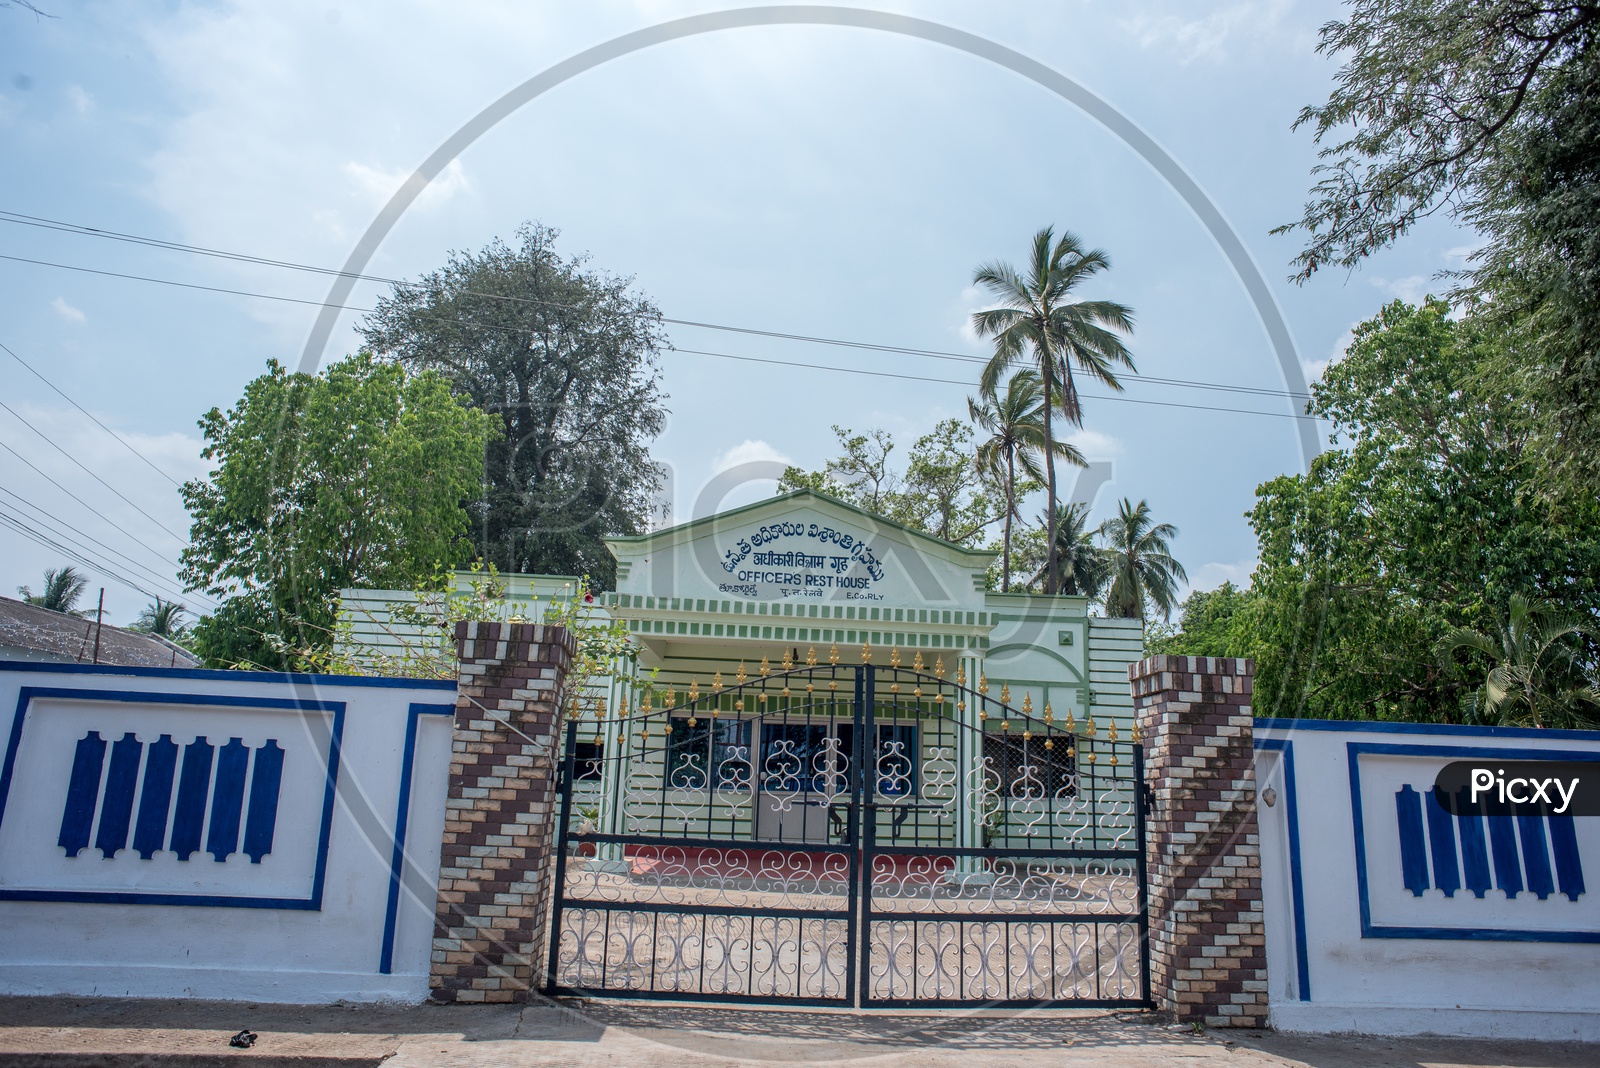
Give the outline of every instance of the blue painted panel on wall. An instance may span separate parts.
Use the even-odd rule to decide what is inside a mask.
[[[254,771],[251,782],[249,807],[243,850],[254,863],[260,863],[262,858],[271,852],[275,828],[284,757],[284,753],[275,739],[269,739],[264,747],[256,750]]]
[[[98,732],[90,732],[76,744],[66,802],[57,843],[71,856],[77,856],[89,843],[91,829],[98,798],[106,745]]]
[[[138,817],[133,840],[133,847],[143,859],[147,860],[164,847],[176,765],[177,746],[170,735],[162,735],[159,739],[149,745]]]
[[[127,846],[129,832],[143,746],[132,732],[127,732],[113,746],[102,800],[98,829],[95,843],[103,858],[113,859],[118,851]]]
[[[185,746],[172,832],[169,848],[177,853],[179,860],[187,861],[200,847],[213,759],[214,749],[205,739],[199,739]]]

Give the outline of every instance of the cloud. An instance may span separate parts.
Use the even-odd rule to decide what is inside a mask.
[[[81,86],[75,84],[67,87],[64,94],[79,116],[86,116],[94,107],[94,97]]]
[[[1231,563],[1223,562],[1209,562],[1189,571],[1189,582],[1180,592],[1180,600],[1197,590],[1210,590],[1218,588],[1225,582],[1232,582],[1236,587],[1245,588],[1249,586],[1251,577],[1259,561],[1254,558]]]
[[[1179,63],[1185,65],[1197,60],[1225,61],[1230,58],[1230,46],[1240,38],[1259,43],[1264,36],[1278,29],[1289,6],[1285,0],[1266,0],[1262,2],[1246,1],[1214,9],[1199,19],[1172,14],[1153,16],[1145,13],[1122,21],[1122,28],[1144,49],[1159,48],[1175,54]]]
[[[712,472],[717,473],[749,463],[767,462],[793,466],[793,460],[765,440],[747,439],[713,458],[711,465]]]
[[[1077,448],[1088,460],[1108,459],[1122,454],[1124,447],[1119,438],[1088,428],[1077,428],[1064,439]]]
[[[989,346],[991,342],[978,336],[972,325],[972,317],[974,312],[993,305],[993,301],[987,291],[973,284],[962,290],[957,301],[959,312],[959,318],[954,331],[962,341],[972,346]]]
[[[359,194],[376,206],[385,203],[414,172],[410,170],[389,170],[352,161],[344,164],[342,171],[355,187]],[[447,202],[457,194],[471,188],[459,159],[452,159],[440,175],[433,180],[416,199],[415,206],[419,208],[433,207]]]
[[[1410,304],[1419,304],[1432,290],[1433,278],[1423,275],[1413,275],[1398,279],[1374,278],[1371,283],[1391,296],[1396,297]]]
[[[53,310],[63,319],[69,322],[81,324],[87,322],[85,313],[70,304],[58,295],[51,303]]]

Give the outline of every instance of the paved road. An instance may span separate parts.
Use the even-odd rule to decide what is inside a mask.
[[[318,1007],[124,999],[0,998],[0,1066],[67,1064],[77,1068],[198,1068],[252,1064],[257,1068],[468,1068],[547,1066],[554,1068],[702,1068],[756,1065],[860,1065],[873,1068],[1054,1068],[1268,1068],[1589,1068],[1600,1063],[1600,1047],[1526,1042],[1290,1036],[1253,1032],[1192,1034],[1140,1013],[1108,1012],[857,1014],[776,1009],[732,1010],[656,1004],[593,1002],[578,1005]],[[260,1034],[250,1051],[229,1049],[227,1037],[244,1026]]]

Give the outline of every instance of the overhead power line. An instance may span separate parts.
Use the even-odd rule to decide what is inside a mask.
[[[158,595],[136,581],[103,564],[89,559],[79,552],[54,540],[7,511],[0,504],[0,524],[12,529],[40,545],[62,555],[86,568],[148,597],[156,599]]]
[[[93,274],[190,289],[365,313],[376,311],[371,308],[190,283],[173,280],[5,255],[0,255],[0,260],[9,260]],[[898,374],[786,361],[696,350],[673,348],[678,351],[746,362],[758,362],[866,375],[971,387],[971,381],[929,379],[925,376]],[[1158,401],[1142,398],[1093,395],[1098,399],[1110,399],[1125,403],[1215,411],[1227,413],[1273,415],[1284,418],[1299,418],[1295,413],[1271,413],[1194,404]],[[1293,395],[1247,387],[1169,380],[1142,379],[1146,381],[1283,397]],[[978,357],[960,357],[977,362]],[[483,324],[462,323],[479,327]],[[440,319],[447,322],[461,321]]]
[[[1,221],[221,259],[333,277],[350,278],[403,288],[422,288],[422,284],[417,282],[175,242],[8,211],[0,210]],[[672,325],[838,347],[972,363],[988,362],[985,356],[919,347],[866,342],[663,316],[661,322]],[[200,289],[368,313],[374,310],[336,304],[204,286],[15,257],[3,257],[17,261]],[[1308,401],[1306,392],[1150,376],[1130,372],[1123,377],[1152,384],[1238,392]],[[467,290],[462,295],[576,311],[575,305],[508,294]]]
[[[98,518],[149,552],[156,558],[172,566],[176,569],[181,569],[181,565],[152,547],[96,509],[34,464],[3,440],[0,440],[0,446]]]
[[[817,364],[794,362],[768,358],[746,356],[689,349],[675,348],[676,352],[749,362],[761,363],[903,380],[956,385],[970,387],[970,383],[956,380],[934,379],[923,376]],[[1180,408],[1236,414],[1243,414],[1292,419],[1297,417],[1292,413],[1230,408],[1133,398],[1106,394],[1081,393],[1083,397],[1097,400]]]
[[[63,529],[64,523],[48,511],[4,486],[0,486],[0,492],[34,514],[27,517],[29,522],[43,524],[52,536],[64,538],[84,551],[98,555],[102,553],[118,557],[126,563],[113,565],[119,568],[129,566],[143,572],[154,583],[171,583],[173,576],[161,572],[80,530],[72,532]],[[173,593],[170,584],[165,592]],[[0,505],[13,507],[0,500]],[[92,548],[85,541],[96,547]]]
[[[0,408],[6,411],[57,451],[148,520],[183,545],[187,546],[188,539],[174,532],[96,473],[4,402],[0,400]]]
[[[175,486],[182,486],[180,482],[158,466],[145,455],[95,416],[43,375],[35,368],[7,346],[0,342],[0,350],[4,351],[52,390],[121,444],[151,468]]]

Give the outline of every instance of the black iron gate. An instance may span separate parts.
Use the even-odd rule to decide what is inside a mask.
[[[864,1006],[987,1005],[1143,1006],[1149,1003],[1141,745],[1114,725],[1009,703],[1011,697],[917,652],[909,666],[893,651],[887,665],[843,666],[835,649],[826,659],[739,670],[727,686],[718,672],[707,690],[657,688],[631,708],[605,710],[567,725],[547,992],[561,994]]]

